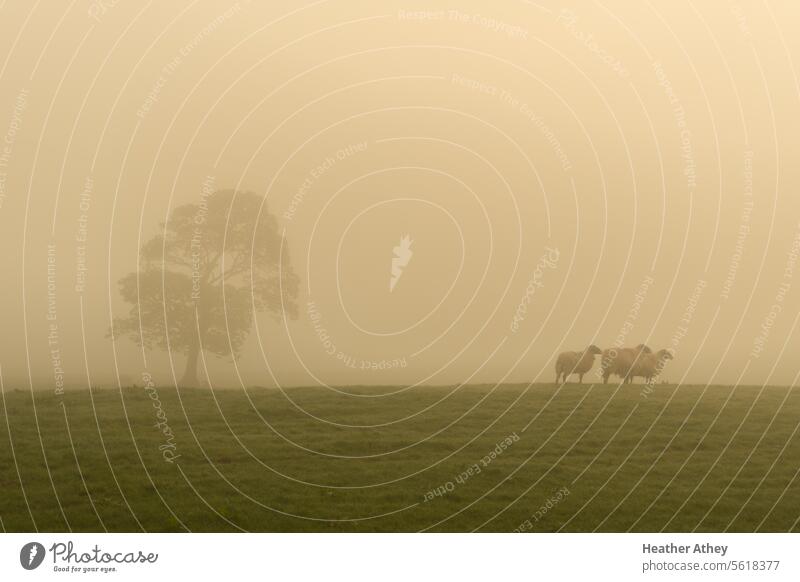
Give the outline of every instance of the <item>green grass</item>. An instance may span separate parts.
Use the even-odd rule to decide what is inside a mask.
[[[512,531],[529,519],[531,531],[755,531],[797,531],[800,514],[800,443],[795,430],[800,420],[800,390],[779,387],[741,388],[661,385],[646,399],[636,387],[569,384],[560,389],[553,385],[421,387],[379,397],[398,388],[350,387],[350,396],[319,388],[224,390],[157,389],[180,458],[166,463],[158,447],[167,440],[156,427],[156,410],[144,389],[76,391],[60,396],[47,392],[31,392],[6,388],[0,406],[0,520],[5,531],[237,531]],[[520,438],[485,466],[480,460],[513,432]],[[560,488],[570,492],[536,520],[532,517]],[[425,501],[426,493],[452,481],[452,491]],[[459,483],[456,477],[477,462],[481,470]]]

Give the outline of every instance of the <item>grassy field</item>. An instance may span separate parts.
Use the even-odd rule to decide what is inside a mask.
[[[221,390],[157,388],[157,403],[142,387],[68,392],[64,396],[5,387],[0,407],[0,520],[5,531],[357,531],[693,531],[797,531],[800,514],[800,438],[800,389],[661,385],[645,398],[640,386],[569,385],[424,387],[414,389],[354,387],[334,391],[316,388]],[[174,433],[171,442],[161,430],[167,427]],[[179,455],[170,463],[164,456]]]

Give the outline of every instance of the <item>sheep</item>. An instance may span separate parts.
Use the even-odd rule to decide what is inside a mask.
[[[636,376],[641,376],[645,379],[646,383],[650,383],[652,379],[660,374],[664,367],[667,361],[673,359],[671,352],[665,348],[655,353],[643,354],[632,367],[629,373],[628,378],[629,382],[633,382]]]
[[[614,373],[626,381],[632,367],[643,354],[649,354],[653,351],[643,343],[634,348],[612,348],[603,351],[603,356],[601,362],[601,366],[604,383],[607,383],[610,376]]]
[[[591,369],[594,363],[595,356],[601,354],[602,350],[595,345],[591,345],[583,351],[575,352],[565,352],[560,354],[557,359],[556,366],[557,378],[555,383],[559,383],[562,376],[565,384],[569,375],[574,374],[579,374],[579,383],[582,383],[583,376]]]

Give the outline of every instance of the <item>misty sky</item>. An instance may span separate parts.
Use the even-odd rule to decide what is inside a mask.
[[[181,2],[155,3],[78,1],[71,11],[66,4],[7,1],[0,26],[0,213],[3,273],[0,360],[5,387],[54,387],[58,368],[66,384],[140,382],[144,370],[169,383],[183,370],[183,353],[143,352],[127,338],[114,344],[106,337],[112,317],[129,309],[119,298],[117,280],[137,268],[138,250],[175,206],[198,201],[207,184],[262,194],[285,235],[301,288],[297,321],[260,316],[238,361],[208,357],[209,376],[214,386],[263,385],[552,382],[557,352],[618,343],[675,349],[663,379],[687,383],[792,384],[798,376],[800,284],[800,119],[799,40],[790,29],[800,15],[794,2],[559,3],[555,2],[268,2]]]

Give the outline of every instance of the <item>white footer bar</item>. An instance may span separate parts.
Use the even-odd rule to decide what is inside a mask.
[[[614,580],[763,580],[767,581],[800,580],[800,537],[796,534],[312,534],[5,534],[0,535],[0,580],[93,579],[116,580],[165,580],[197,575],[199,580],[248,580],[257,575],[264,580],[386,581],[455,580]]]

